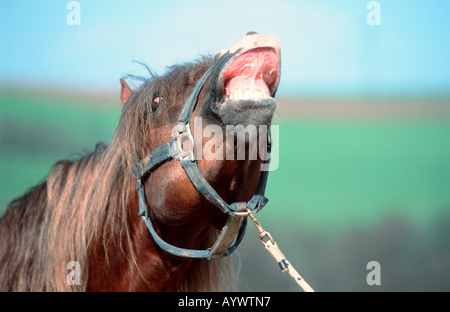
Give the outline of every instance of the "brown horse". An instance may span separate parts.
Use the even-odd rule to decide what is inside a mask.
[[[133,170],[152,151],[172,140],[172,130],[177,124],[177,117],[199,81],[204,77],[204,82],[192,108],[192,118],[199,117],[202,121],[202,130],[211,125],[218,126],[226,132],[226,125],[270,125],[274,110],[274,97],[280,78],[280,45],[275,36],[263,36],[252,32],[230,49],[222,51],[215,57],[203,57],[199,61],[170,67],[165,75],[152,77],[133,92],[122,78],[121,98],[124,104],[119,123],[109,146],[98,144],[93,152],[73,161],[60,161],[53,166],[44,182],[30,189],[27,193],[11,202],[0,222],[0,291],[186,291],[219,290],[232,281],[229,258],[201,259],[177,256],[160,247],[138,213],[140,198],[136,189],[137,178]],[[142,206],[148,209],[147,216],[157,234],[167,243],[184,249],[203,250],[214,244],[229,217],[202,194],[184,171],[180,161],[170,160],[160,164],[139,180],[145,188]],[[226,203],[249,201],[255,193],[262,175],[261,166],[263,159],[226,159],[225,151],[230,143],[225,137],[210,133],[199,140],[203,147],[214,142],[214,151],[205,149],[204,154],[213,153],[224,157],[206,157],[196,160],[201,175]],[[210,75],[202,76],[211,68]]]

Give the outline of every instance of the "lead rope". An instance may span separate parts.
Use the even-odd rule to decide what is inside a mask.
[[[248,208],[248,214],[252,220],[255,226],[259,233],[259,237],[266,250],[268,251],[279,265],[282,272],[288,272],[289,274],[302,289],[306,292],[314,292],[314,290],[301,276],[297,271],[286,258],[281,251],[269,232],[265,231],[262,227],[259,222],[254,216],[252,212]]]

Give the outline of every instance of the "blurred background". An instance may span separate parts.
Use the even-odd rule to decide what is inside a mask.
[[[163,74],[167,66],[195,59],[202,55],[214,55],[222,48],[229,48],[249,31],[278,35],[282,44],[282,76],[278,94],[279,106],[274,124],[279,125],[279,168],[269,174],[267,193],[270,202],[257,218],[270,231],[284,253],[310,285],[318,291],[450,291],[450,39],[449,1],[385,1],[330,0],[304,1],[85,1],[17,0],[0,2],[0,215],[4,212],[9,202],[46,177],[53,163],[61,159],[74,159],[94,148],[96,141],[110,142],[121,111],[119,78],[127,74],[149,76],[144,68],[133,61],[145,62],[156,74]],[[278,266],[259,243],[256,230],[251,225],[236,258],[236,270],[242,291],[298,291],[298,287],[287,275],[280,273]],[[370,261],[378,261],[381,267],[381,285],[368,285],[366,279],[371,270],[366,267]]]

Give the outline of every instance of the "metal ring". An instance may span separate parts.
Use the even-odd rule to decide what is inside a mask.
[[[263,232],[259,233],[259,237],[264,246],[267,243],[264,240],[265,237],[268,237],[269,241],[273,244],[275,244],[275,242],[270,233],[264,230]]]
[[[186,160],[190,159],[191,161],[195,161],[194,154],[194,139],[190,130],[190,128],[189,124],[180,123],[177,127],[177,133],[178,133],[176,137],[178,150],[178,153],[180,160]],[[186,137],[187,137],[189,143],[189,147],[185,151],[183,148],[183,142]]]
[[[229,210],[230,213],[234,216],[241,216],[239,217],[248,216],[249,214],[249,212],[247,211],[237,211]]]

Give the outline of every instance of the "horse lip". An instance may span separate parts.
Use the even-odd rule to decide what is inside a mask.
[[[225,111],[235,114],[241,114],[247,111],[262,111],[262,110],[266,111],[270,114],[273,115],[277,103],[274,98],[270,97],[271,98],[265,98],[258,100],[247,100],[231,101],[227,101],[219,107],[219,113],[222,117],[225,113]]]
[[[256,101],[252,100],[226,101],[224,104],[217,107],[218,112],[217,114],[224,125],[241,125],[246,128],[249,125],[257,126],[264,125],[270,125],[275,111],[277,102],[274,98],[266,98]]]

